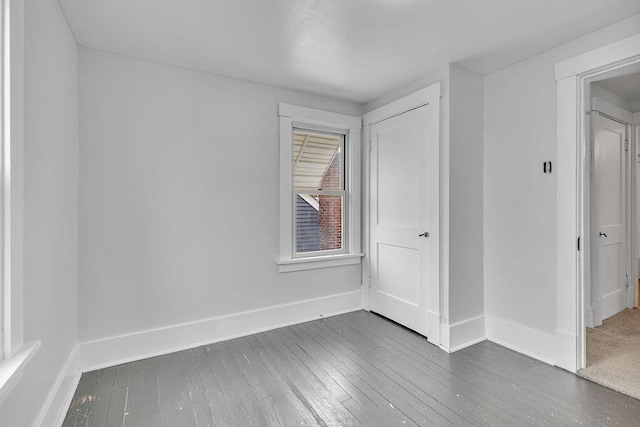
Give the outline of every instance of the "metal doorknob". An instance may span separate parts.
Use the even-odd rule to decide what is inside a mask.
[[[603,237],[603,235],[606,239],[608,237],[606,233],[600,232],[599,233],[599,237]]]
[[[429,237],[429,232],[424,232],[424,233],[417,235],[420,237]]]

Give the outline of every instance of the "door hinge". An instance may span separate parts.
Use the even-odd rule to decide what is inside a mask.
[[[580,251],[581,247],[580,245],[581,241],[581,236],[578,236],[577,239],[577,250]]]
[[[628,152],[629,150],[629,141],[627,138],[625,141],[625,152]]]
[[[372,287],[372,283],[371,276],[369,276],[368,279],[368,287],[370,288]]]
[[[628,273],[625,273],[625,287],[628,288],[630,287],[629,278],[629,277]]]
[[[369,153],[373,152],[372,151],[372,141],[373,140],[369,139]]]

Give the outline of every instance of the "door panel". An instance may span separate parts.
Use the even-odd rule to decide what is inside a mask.
[[[417,307],[419,304],[419,251],[415,249],[381,243],[378,243],[378,257],[377,264],[384,267],[378,269],[378,292],[387,296]]]
[[[595,260],[595,285],[593,291],[594,306],[599,308],[600,319],[596,319],[596,324],[626,308],[626,289],[627,285],[626,256],[627,223],[626,218],[626,153],[625,149],[626,129],[624,125],[594,113],[593,127],[594,145],[593,184],[593,220],[594,228],[593,232]]]
[[[377,225],[397,226],[401,228],[418,227],[418,145],[417,138],[418,126],[415,120],[415,114],[407,113],[411,117],[401,117],[393,119],[389,119],[389,123],[382,123],[374,126],[374,134],[377,140],[377,181],[378,210]]]
[[[370,130],[371,142],[371,260],[372,276],[371,309],[424,335],[428,333],[428,309],[430,280],[438,280],[439,240],[419,235],[427,232],[438,237],[438,160],[439,142],[432,126],[437,126],[437,105],[427,105],[372,125]]]

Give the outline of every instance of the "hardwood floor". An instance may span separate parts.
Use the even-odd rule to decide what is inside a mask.
[[[377,315],[359,311],[92,372],[83,375],[63,426],[173,426],[360,425],[369,426],[464,425],[567,425],[622,426],[640,425],[640,402],[564,371],[547,365],[489,342],[484,342],[449,355],[427,342],[425,338]]]

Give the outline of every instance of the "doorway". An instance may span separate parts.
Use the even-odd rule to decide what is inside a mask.
[[[640,346],[640,313],[638,309],[638,246],[640,239],[638,232],[638,203],[640,192],[638,169],[638,129],[634,119],[634,113],[640,112],[640,65],[634,65],[600,75],[586,81],[584,90],[588,97],[588,136],[586,143],[588,164],[589,206],[585,218],[590,225],[590,273],[585,281],[584,305],[586,358],[584,367],[577,372],[580,376],[640,399],[640,357],[637,351]]]
[[[585,109],[590,101],[585,83],[602,78],[605,74],[619,71],[626,67],[640,64],[640,35],[635,35],[557,63],[555,67],[557,102],[557,143],[556,160],[558,165],[557,172],[556,241],[557,258],[556,279],[556,328],[554,332],[554,364],[575,373],[586,366],[585,310],[585,295],[591,274],[590,245],[592,231],[589,224],[590,172],[588,157],[588,122]],[[633,119],[640,117],[634,113]]]
[[[637,149],[633,143],[632,114],[623,108],[627,105],[620,106],[610,103],[599,97],[593,96],[590,103],[589,120],[590,183],[591,265],[590,283],[585,292],[586,327],[595,327],[601,325],[602,321],[620,312],[626,308],[633,308],[636,302],[637,274],[634,262],[638,238],[635,231],[637,222],[634,217],[637,210],[634,205],[637,199],[636,172],[635,161]],[[612,93],[602,88],[599,82],[590,83],[590,92],[605,95]],[[629,78],[640,78],[640,74]],[[620,97],[620,104],[626,99]]]

